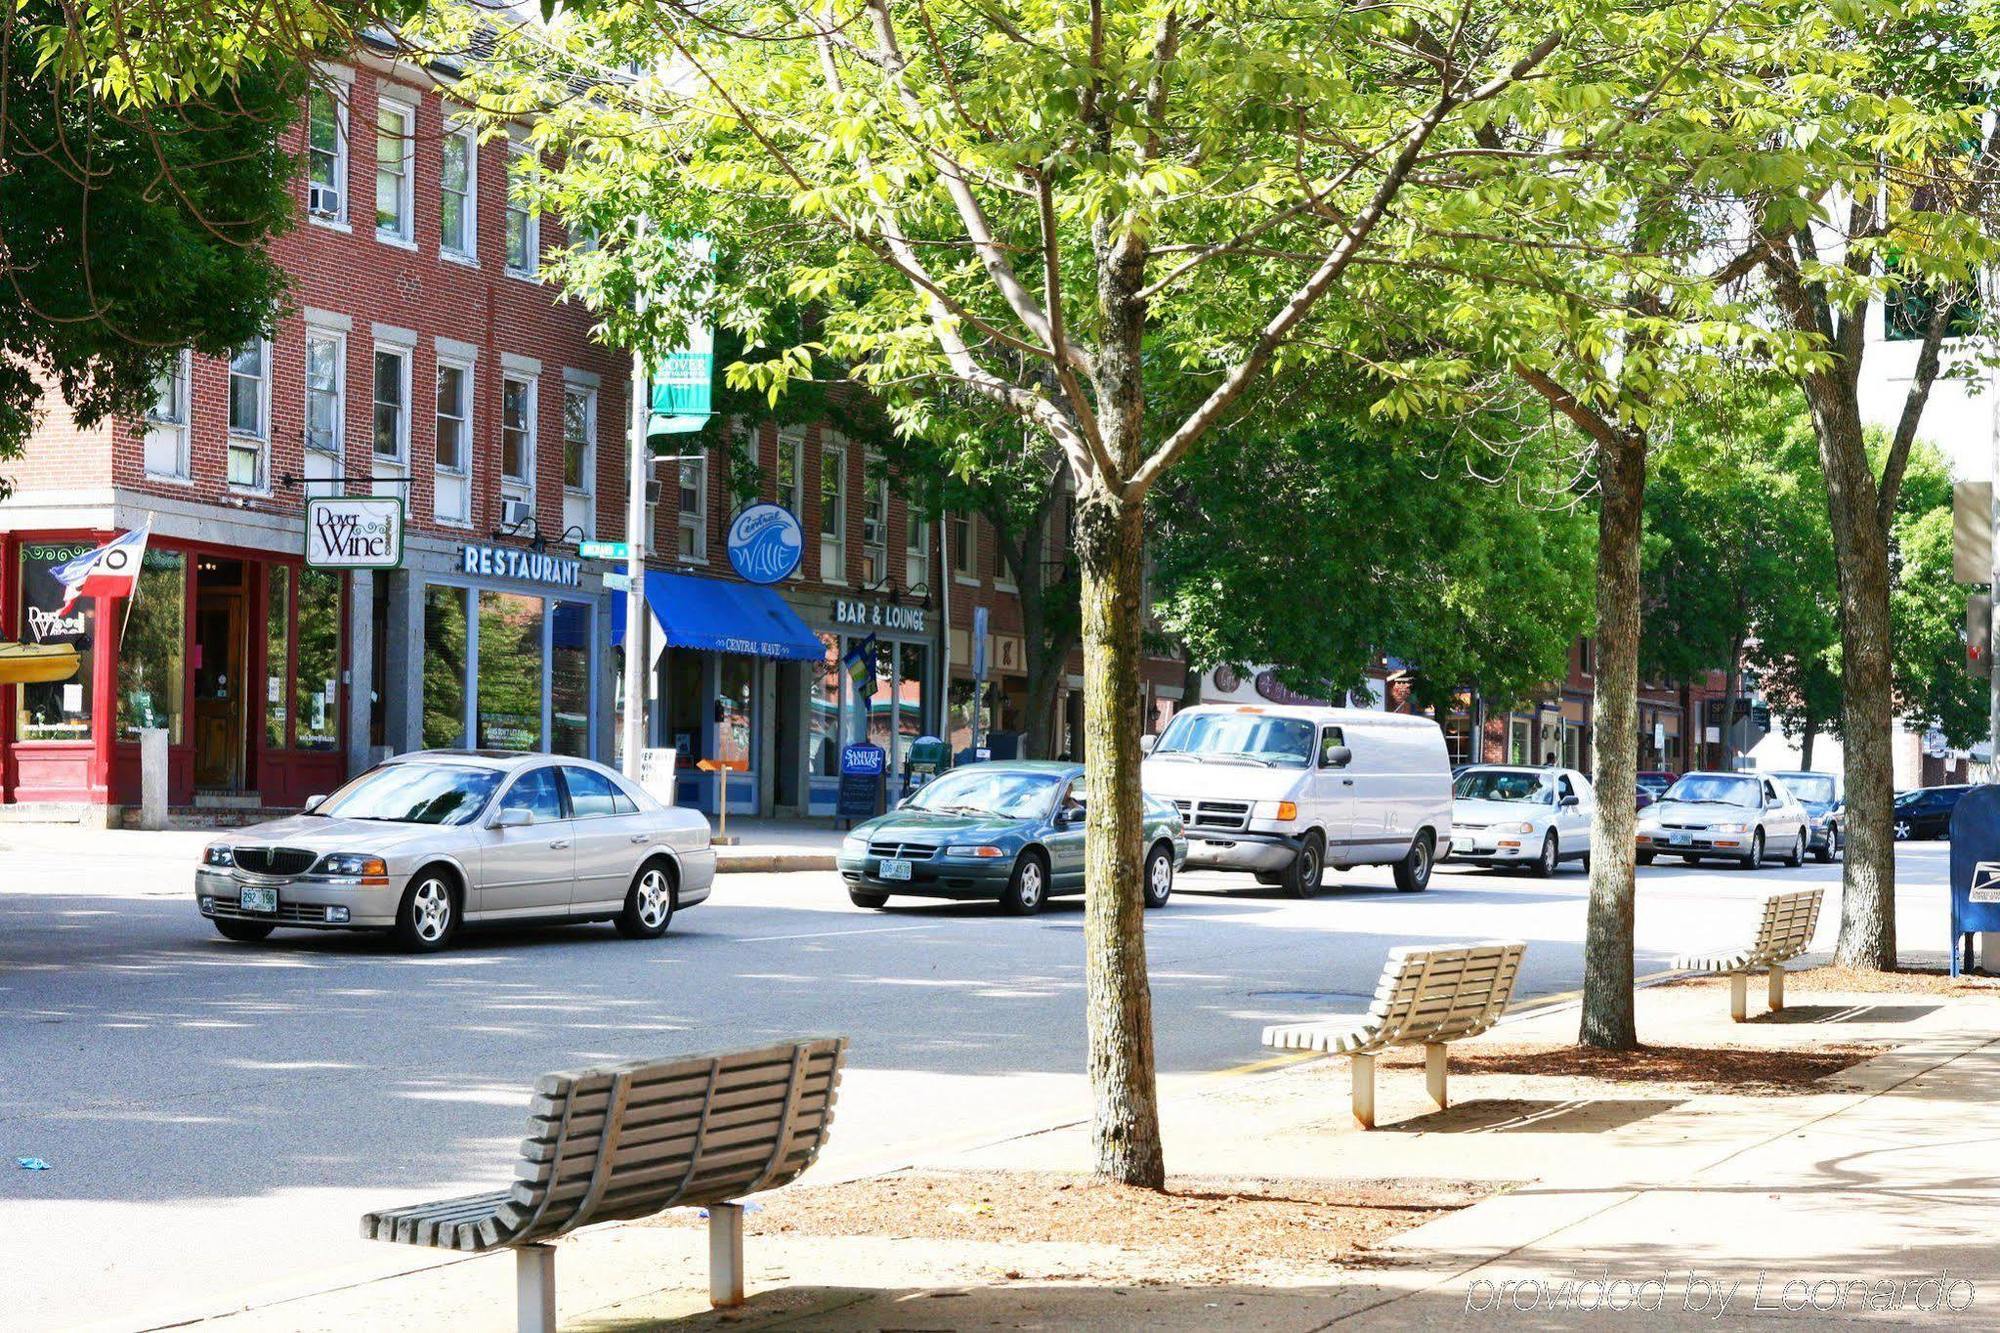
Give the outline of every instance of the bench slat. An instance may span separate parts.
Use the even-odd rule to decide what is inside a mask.
[[[711,1106],[711,1116],[748,1107],[781,1105],[787,1085],[781,1081],[719,1092],[711,1099],[698,1094],[635,1107],[629,1104],[623,1120],[627,1134],[636,1129],[696,1116],[705,1104]],[[541,1160],[552,1154],[558,1121],[540,1122],[523,1142],[523,1154]],[[594,1140],[601,1131],[604,1116],[600,1113],[572,1114],[567,1133],[569,1141]],[[802,1087],[802,1096],[830,1096],[837,1081],[831,1068],[821,1063],[823,1072],[809,1073]]]
[[[1318,1050],[1333,1053],[1363,1053],[1414,1042],[1447,1041],[1473,1036],[1490,1028],[1505,1010],[1517,980],[1526,945],[1510,942],[1484,942],[1470,945],[1431,947],[1400,946],[1390,950],[1367,1015],[1360,1018],[1331,1018],[1315,1023],[1268,1026],[1263,1032],[1264,1045],[1284,1049]]]
[[[620,1176],[638,1165],[663,1163],[670,1158],[686,1162],[699,1136],[692,1125],[681,1125],[674,1136],[637,1144],[622,1138],[611,1158],[612,1171]],[[762,1116],[735,1127],[711,1125],[708,1133],[698,1139],[705,1149],[727,1149],[759,1143],[776,1146],[775,1122],[770,1116]],[[595,1147],[555,1163],[520,1160],[515,1167],[515,1180],[536,1183],[548,1182],[556,1172],[568,1177],[576,1161],[592,1159]],[[799,1113],[801,1131],[816,1130],[831,1112],[823,1102]]]

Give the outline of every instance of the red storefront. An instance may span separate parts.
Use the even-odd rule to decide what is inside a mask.
[[[169,732],[169,803],[191,805],[197,791],[224,796],[253,793],[266,806],[298,806],[308,794],[330,791],[346,774],[344,725],[347,687],[346,579],[267,551],[160,538],[151,541],[134,599],[86,599],[62,615],[62,594],[47,570],[115,535],[107,530],[0,533],[0,638],[75,644],[82,662],[69,681],[0,688],[0,801],[137,805],[140,797],[139,729],[156,726]]]

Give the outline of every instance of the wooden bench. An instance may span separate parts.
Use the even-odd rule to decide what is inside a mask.
[[[1765,900],[1754,941],[1742,951],[1726,955],[1678,957],[1674,962],[1675,969],[1730,976],[1731,1018],[1738,1022],[1747,1021],[1747,979],[1755,973],[1766,972],[1768,1009],[1775,1012],[1784,1009],[1784,963],[1802,954],[1810,944],[1816,928],[1824,890],[1815,888],[1769,896]]]
[[[1446,1055],[1448,1042],[1478,1035],[1494,1025],[1509,1003],[1525,950],[1524,942],[1488,942],[1426,948],[1398,947],[1390,951],[1368,1015],[1364,1019],[1265,1028],[1262,1044],[1276,1048],[1350,1055],[1353,1117],[1364,1130],[1375,1127],[1375,1055],[1392,1046],[1422,1043],[1425,1049],[1426,1085],[1431,1099],[1439,1110],[1447,1108]]]
[[[362,1237],[474,1253],[512,1247],[517,1253],[517,1320],[522,1333],[548,1333],[555,1328],[554,1247],[548,1242],[584,1225],[649,1216],[674,1206],[708,1208],[711,1300],[718,1306],[741,1304],[744,1294],[742,1197],[791,1182],[815,1160],[827,1138],[847,1039],[825,1036],[753,1049],[544,1075],[536,1083],[512,1186],[497,1191],[367,1214],[362,1221]]]

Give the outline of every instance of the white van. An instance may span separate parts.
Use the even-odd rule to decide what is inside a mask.
[[[1316,895],[1325,866],[1394,865],[1397,888],[1413,892],[1426,888],[1437,853],[1449,845],[1452,791],[1447,748],[1440,727],[1429,718],[1368,710],[1307,706],[1223,704],[1194,706],[1177,713],[1148,748],[1142,778],[1147,793],[1175,802],[1186,824],[1189,869],[1240,870],[1306,899]]]

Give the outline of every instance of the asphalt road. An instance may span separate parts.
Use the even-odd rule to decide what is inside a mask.
[[[181,897],[143,896],[186,877],[178,855],[153,876],[78,874],[57,855],[12,855],[0,862],[0,1232],[8,1256],[5,1324],[13,1327],[148,1326],[427,1263],[426,1253],[356,1240],[362,1210],[502,1184],[521,1129],[525,1085],[546,1070],[836,1030],[854,1038],[838,1125],[820,1173],[874,1168],[952,1146],[989,1142],[1084,1115],[1080,899],[1059,899],[1039,918],[1011,919],[980,905],[938,903],[872,913],[852,908],[833,874],[730,875],[662,941],[624,942],[606,926],[471,933],[445,955],[408,958],[373,937],[282,932],[260,947],[223,942]],[[1552,996],[1580,984],[1585,875],[1568,866],[1548,882],[1487,872],[1441,873],[1424,895],[1394,893],[1386,870],[1330,875],[1322,898],[1299,903],[1235,878],[1184,877],[1171,905],[1147,918],[1159,1060],[1164,1078],[1208,1077],[1261,1059],[1260,1025],[1364,1008],[1386,949],[1394,944],[1510,937],[1530,942],[1521,993]],[[1661,971],[1675,953],[1731,947],[1748,930],[1758,896],[1806,883],[1831,889],[1818,945],[1833,941],[1839,867],[1745,871],[1651,867],[1640,872],[1638,973]],[[1902,850],[1900,914],[1905,953],[1944,949],[1944,843]],[[22,1155],[49,1161],[44,1173],[16,1169]]]

